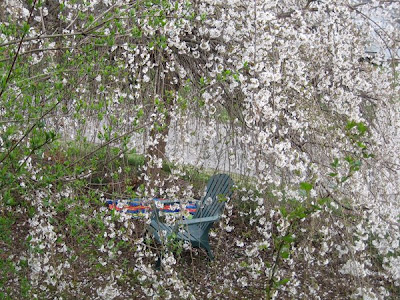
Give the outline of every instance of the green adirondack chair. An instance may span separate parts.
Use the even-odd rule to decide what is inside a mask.
[[[229,175],[223,174],[219,174],[211,177],[206,188],[206,194],[201,200],[197,207],[197,210],[192,219],[182,220],[171,226],[164,223],[160,222],[157,210],[154,211],[150,226],[150,230],[158,243],[162,244],[164,240],[161,237],[161,231],[166,233],[165,238],[172,235],[177,239],[190,242],[192,246],[205,249],[210,260],[213,260],[214,258],[209,242],[209,231],[215,221],[217,221],[222,213],[225,204],[226,198],[231,196],[232,190],[233,182]],[[155,267],[159,268],[161,261],[160,256]]]

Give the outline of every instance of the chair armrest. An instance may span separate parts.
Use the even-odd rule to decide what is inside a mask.
[[[155,203],[161,203],[165,205],[168,204],[180,203],[182,201],[180,200],[175,200],[168,199],[164,200],[156,200]]]
[[[211,217],[207,217],[191,219],[188,219],[180,221],[179,222],[178,224],[181,225],[188,225],[204,223],[217,221],[219,218],[219,216],[213,216]]]

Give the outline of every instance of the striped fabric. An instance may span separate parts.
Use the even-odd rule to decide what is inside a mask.
[[[128,213],[137,214],[142,214],[151,211],[151,206],[143,204],[142,199],[136,198],[135,199],[123,200],[115,200],[107,199],[106,202],[110,210],[125,211]],[[164,204],[162,208],[158,210],[169,213],[175,213],[180,211],[179,206],[178,208],[176,204],[172,204],[164,199],[156,198],[152,198],[156,202],[166,202],[169,204]],[[197,208],[195,203],[189,202],[186,206],[186,211],[193,215],[196,213]],[[123,203],[123,205],[118,205],[119,201]]]

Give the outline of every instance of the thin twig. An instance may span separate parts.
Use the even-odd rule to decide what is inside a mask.
[[[18,141],[10,148],[4,157],[0,160],[0,164],[4,162],[9,156],[16,148],[33,130],[39,123],[40,119],[41,120],[58,106],[59,103],[64,100],[59,100],[47,111],[40,117],[38,121],[33,124]]]
[[[0,92],[0,99],[3,94],[6,88],[8,82],[10,78],[12,72],[16,63],[19,53],[20,50],[22,46],[22,44],[26,35],[29,30],[29,28],[26,32],[25,30],[20,40],[19,41],[19,45],[16,53],[14,57],[13,62],[9,70],[8,74],[4,83],[2,83],[2,89]],[[34,9],[36,4],[37,0],[35,0],[32,6],[29,17],[27,22],[28,26],[32,18]]]
[[[19,54],[19,56],[21,56],[37,52],[54,51],[61,50],[74,49],[71,47],[57,47],[55,48],[40,48],[27,51]],[[4,62],[9,60],[13,58],[11,57],[6,57],[8,58],[1,59],[0,62]]]
[[[41,6],[39,10],[40,13],[42,25],[42,28],[43,32],[46,32],[46,29],[44,21],[43,10]]]
[[[79,36],[79,35],[86,36],[91,32],[100,28],[107,23],[115,19],[120,19],[117,17],[113,17],[109,19],[108,19],[97,25],[91,28],[82,31],[70,33],[53,34],[49,35],[39,35],[37,36],[19,40],[15,40],[0,44],[0,47],[2,47],[19,43],[21,47],[22,42],[27,42],[40,39],[47,39],[60,37]],[[23,38],[26,35],[24,34]]]

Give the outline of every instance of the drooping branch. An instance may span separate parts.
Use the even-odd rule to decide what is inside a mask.
[[[8,80],[9,82],[10,77],[15,65],[25,37],[29,30],[24,30],[23,34],[20,40],[19,40],[14,43],[19,43],[18,48],[14,56],[12,64],[5,79],[1,84],[0,98],[0,100],[7,86]],[[28,27],[32,19],[33,13],[37,0],[35,0],[32,5],[29,16],[27,21],[27,25]]]

